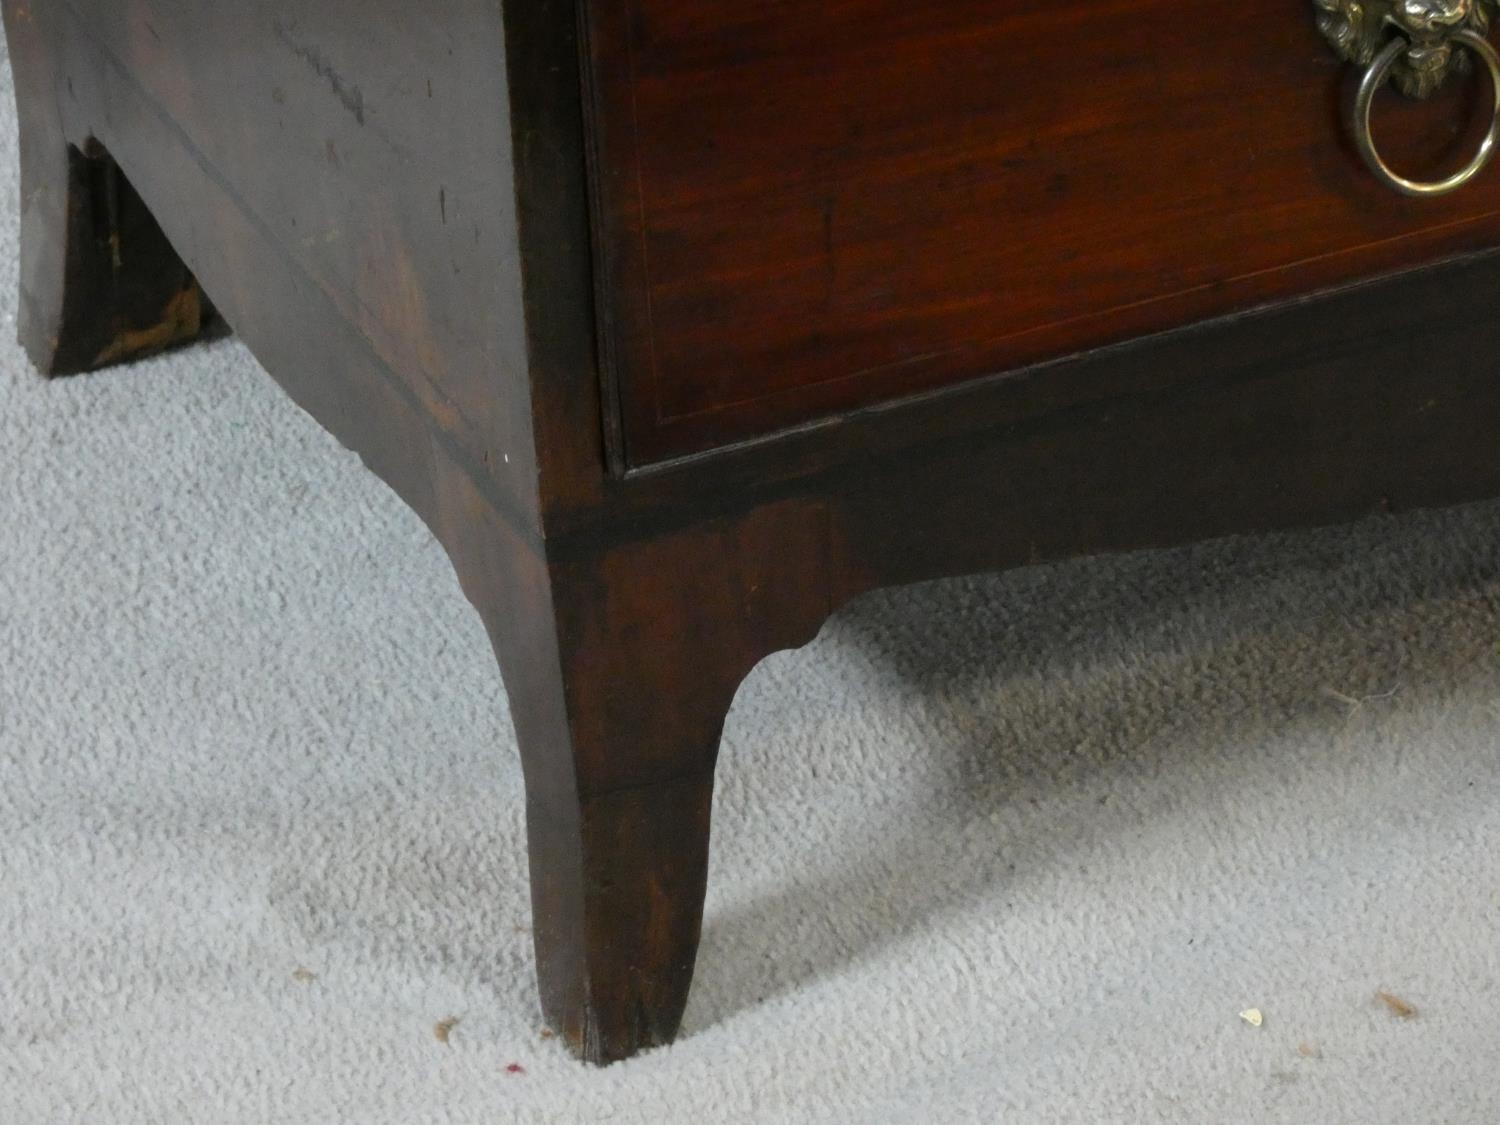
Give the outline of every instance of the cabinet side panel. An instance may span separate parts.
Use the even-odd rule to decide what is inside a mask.
[[[213,5],[157,0],[59,0],[48,8],[76,41],[72,128],[107,145],[225,315],[259,353],[285,342],[255,339],[242,322],[272,323],[286,304],[285,323],[327,321],[323,336],[346,335],[368,354],[368,377],[385,385],[312,408],[337,431],[340,413],[360,413],[373,399],[393,394],[412,405],[478,481],[524,524],[537,525],[539,508],[529,386],[528,351],[503,21],[498,4],[469,0],[410,5],[388,0],[251,0]],[[276,291],[250,262],[271,253],[303,292]],[[274,375],[286,382],[288,371],[261,355]],[[185,177],[167,172],[179,164],[192,169]]]

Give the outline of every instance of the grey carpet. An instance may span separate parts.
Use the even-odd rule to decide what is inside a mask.
[[[1500,1120],[1497,925],[1500,921],[1500,505],[1388,518],[1325,533],[1237,541],[885,592],[846,608],[807,649],[770,658],[745,683],[727,724],[700,974],[679,1045],[600,1072],[578,1067],[540,1028],[531,974],[519,771],[507,707],[485,638],[439,550],[415,517],[282,395],[233,340],[93,377],[45,385],[14,348],[15,119],[0,93],[0,821],[0,1125],[273,1122],[1487,1122]],[[1375,997],[1382,989],[1416,1008],[1406,1019]],[[433,1026],[458,1018],[444,1045]]]

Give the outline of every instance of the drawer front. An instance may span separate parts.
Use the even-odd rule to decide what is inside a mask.
[[[1500,168],[1443,199],[1409,199],[1374,181],[1348,141],[1348,106],[1358,73],[1337,58],[1317,31],[1311,0],[1202,5],[1175,0],[587,0],[585,7],[603,362],[626,461],[636,466],[743,440],[813,420],[1500,242]],[[1376,135],[1392,164],[1413,173],[1459,166],[1484,127],[1489,90],[1473,75],[1418,103],[1387,90],[1376,101]]]

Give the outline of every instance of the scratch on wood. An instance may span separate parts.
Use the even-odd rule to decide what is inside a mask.
[[[291,29],[278,20],[272,22],[272,30],[277,39],[303,61],[321,78],[327,81],[337,98],[360,125],[365,125],[365,98],[360,87],[349,82],[340,74],[331,61],[316,45],[299,42]]]

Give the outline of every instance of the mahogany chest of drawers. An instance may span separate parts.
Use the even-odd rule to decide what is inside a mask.
[[[714,763],[722,724],[740,680],[770,651],[807,642],[839,604],[874,587],[1091,552],[1352,518],[1376,509],[1498,494],[1500,172],[1491,172],[1497,60],[1485,37],[1497,0],[1290,0],[1229,6],[1143,0],[736,0],[239,0],[2,0],[22,122],[22,339],[48,374],[85,371],[190,341],[221,321],[234,327],[287,392],[367,460],[432,526],[490,631],[510,696],[525,775],[539,982],[546,1016],[580,1055],[602,1063],[672,1039],[687,996],[702,914]]]

